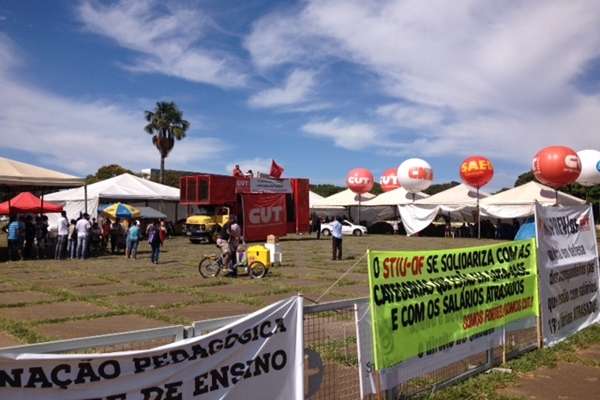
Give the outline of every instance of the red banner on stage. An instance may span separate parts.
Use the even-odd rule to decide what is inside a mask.
[[[244,234],[245,240],[250,241],[266,240],[267,235],[272,234],[279,236],[284,236],[287,232],[287,215],[285,194],[242,194],[244,222]]]

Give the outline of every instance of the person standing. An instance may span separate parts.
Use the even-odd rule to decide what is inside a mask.
[[[25,237],[23,254],[24,252],[24,258],[34,258],[35,240],[35,235],[36,231],[32,216],[28,214],[25,219],[24,237]]]
[[[116,218],[114,222],[112,222],[110,230],[111,254],[115,254],[118,249],[119,248],[120,240],[122,236],[123,229],[119,218]]]
[[[80,259],[85,259],[87,255],[87,248],[89,240],[89,236],[91,227],[91,224],[89,220],[89,216],[86,212],[81,219],[76,223],[77,237],[77,257]]]
[[[8,257],[10,261],[14,261],[17,259],[22,259],[22,255],[20,250],[21,232],[22,228],[20,222],[14,216],[10,216],[10,221],[8,227],[4,229],[7,231],[8,247]]]
[[[321,220],[319,216],[315,213],[313,213],[312,220],[312,229],[315,233],[316,232],[317,239],[319,240],[321,235]]]
[[[232,175],[235,177],[243,177],[244,175],[238,164],[236,164],[233,170]]]
[[[57,260],[62,259],[65,251],[67,247],[67,243],[69,232],[69,222],[66,215],[66,211],[62,211],[60,217],[58,221],[57,234],[57,242],[55,250],[55,259]]]
[[[231,224],[229,227],[229,237],[228,239],[231,257],[232,257],[229,263],[230,274],[233,278],[237,276],[237,269],[234,267],[237,262],[236,258],[238,247],[242,242],[242,233],[241,226],[237,222],[237,218],[235,215],[231,217]]]
[[[342,260],[342,227],[341,218],[337,217],[331,225],[332,235],[332,260]]]
[[[68,229],[67,256],[71,259],[76,259],[77,242],[77,238],[76,221],[75,219],[71,219]]]
[[[107,252],[108,243],[110,235],[111,225],[110,221],[108,218],[104,218],[101,225],[102,235],[102,248],[103,252]]]
[[[165,241],[167,240],[168,234],[167,228],[164,220],[160,220],[160,235],[161,245],[164,245]]]
[[[140,225],[139,221],[137,221],[131,225],[129,229],[127,234],[126,245],[126,254],[127,258],[132,258],[136,259],[140,236]]]
[[[158,221],[154,221],[151,225],[149,225],[147,229],[147,233],[148,241],[151,247],[151,262],[154,264],[158,264],[159,259],[161,242],[160,237],[160,227]]]

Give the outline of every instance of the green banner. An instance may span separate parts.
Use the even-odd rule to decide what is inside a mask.
[[[467,340],[474,335],[522,318],[538,315],[538,296],[535,240],[531,239],[477,247],[429,251],[368,251],[370,298],[376,369],[388,368],[412,357],[431,354]]]

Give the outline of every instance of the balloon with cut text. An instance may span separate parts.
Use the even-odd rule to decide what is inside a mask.
[[[433,180],[433,171],[431,166],[427,161],[416,158],[411,158],[401,163],[397,170],[398,183],[410,193],[416,193],[428,189]]]
[[[571,148],[564,146],[551,146],[541,149],[535,156],[532,163],[533,173],[537,180],[544,184],[556,189],[575,182],[581,172],[581,162],[576,152]]]
[[[374,178],[372,173],[368,169],[362,168],[355,168],[350,171],[347,175],[346,180],[347,187],[352,191],[359,194],[366,193],[370,191],[373,187],[374,183]]]
[[[576,182],[584,186],[592,186],[600,184],[600,151],[591,149],[587,149],[576,152],[579,158],[581,163],[581,172]]]
[[[489,183],[493,176],[494,170],[492,162],[485,157],[479,156],[470,156],[463,161],[460,167],[460,176],[464,183],[478,189]]]
[[[385,170],[379,180],[380,185],[383,192],[387,192],[396,189],[400,187],[398,180],[397,172],[397,168],[390,168]]]

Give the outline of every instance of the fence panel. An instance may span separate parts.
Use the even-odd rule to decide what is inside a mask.
[[[368,299],[364,298],[304,306],[305,382],[306,399],[317,400],[350,400],[360,399],[357,338],[356,334],[355,305],[367,303]],[[495,348],[467,358],[416,378],[385,393],[385,399],[399,399],[438,389],[470,376],[484,371],[500,363],[505,359],[513,358],[527,351],[537,348],[538,341],[536,319],[530,318],[507,325],[505,329],[505,347]],[[147,349],[188,337],[202,335],[226,325],[241,317],[241,315],[196,322],[189,328],[180,325],[83,338],[4,348],[0,349],[0,353],[63,353],[108,352],[126,350]]]
[[[121,333],[101,335],[89,337],[63,340],[34,344],[1,348],[0,353],[48,353],[104,353],[122,351],[148,349],[183,339],[185,336],[185,327],[181,325],[170,326],[125,332]]]
[[[305,349],[316,353],[320,359],[319,369],[315,371],[309,359],[305,365],[305,376],[309,381],[305,388],[308,398],[316,400],[347,400],[360,398],[358,367],[358,353],[355,320],[355,304],[359,299],[339,302],[333,302],[305,307],[304,322],[304,337]],[[311,387],[310,380],[315,374],[320,374],[320,384],[318,388]]]

